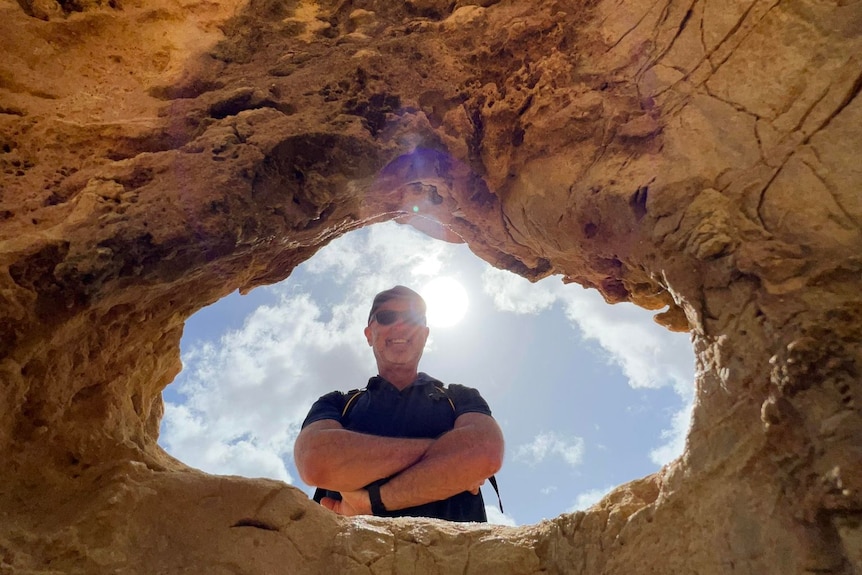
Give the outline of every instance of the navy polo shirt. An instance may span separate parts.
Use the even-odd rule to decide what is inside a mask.
[[[379,375],[370,379],[365,390],[355,397],[346,416],[342,416],[346,403],[357,391],[345,393],[337,391],[324,395],[314,403],[302,427],[317,421],[329,419],[338,421],[348,430],[380,436],[412,438],[435,438],[453,429],[456,418],[465,413],[482,413],[490,416],[491,412],[487,403],[475,389],[456,384],[446,385],[424,373],[419,373],[417,380],[401,391]],[[387,516],[433,517],[455,521],[487,521],[481,494],[474,495],[466,491],[444,500],[390,512]],[[339,493],[326,491],[325,496],[341,499]]]

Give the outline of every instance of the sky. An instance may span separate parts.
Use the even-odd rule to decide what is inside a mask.
[[[378,371],[363,333],[373,294],[401,283],[426,295],[431,333],[419,369],[443,381],[477,388],[488,403],[507,440],[503,468],[497,473],[505,514],[499,511],[495,494],[488,483],[482,489],[491,523],[526,525],[591,506],[614,487],[655,472],[681,454],[690,422],[694,388],[694,356],[688,334],[672,333],[653,322],[653,313],[629,304],[607,305],[598,293],[553,276],[535,283],[486,264],[465,246],[434,240],[409,227],[388,222],[354,231],[330,243],[278,284],[258,288],[242,297],[237,292],[198,312],[187,321],[181,345],[183,370],[164,392],[166,407],[159,444],[176,458],[209,473],[280,479],[312,494],[313,488],[302,483],[293,462],[292,446],[311,403],[329,391],[361,388]],[[425,289],[439,284],[453,286],[450,291]]]

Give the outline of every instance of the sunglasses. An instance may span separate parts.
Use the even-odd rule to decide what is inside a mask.
[[[390,325],[395,323],[400,320],[412,324],[422,326],[426,326],[426,320],[425,316],[412,310],[403,311],[387,310],[381,310],[372,315],[372,321],[376,321],[381,325]]]

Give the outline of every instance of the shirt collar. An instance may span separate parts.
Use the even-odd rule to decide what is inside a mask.
[[[439,381],[423,372],[419,372],[416,379],[406,388],[425,386],[444,385]],[[389,381],[378,375],[369,379],[367,386],[367,389],[378,389],[384,386],[389,386],[394,387]]]

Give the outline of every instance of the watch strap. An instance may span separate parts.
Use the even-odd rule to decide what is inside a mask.
[[[367,487],[370,501],[372,514],[376,516],[381,516],[387,512],[380,495],[380,488],[381,484],[378,482],[374,482]]]

